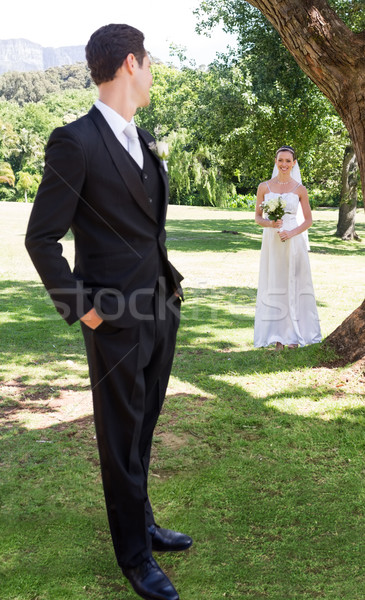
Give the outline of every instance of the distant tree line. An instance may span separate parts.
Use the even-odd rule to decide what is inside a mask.
[[[14,101],[21,106],[31,102],[37,103],[44,99],[44,97],[50,94],[58,94],[65,90],[74,89],[87,89],[93,86],[89,71],[86,66],[86,63],[76,63],[76,64],[68,66],[50,68],[44,71],[16,72],[12,71],[4,73],[0,78],[0,98],[5,100]]]
[[[349,141],[346,130],[330,104],[297,66],[272,28],[254,15],[246,41],[241,39],[241,51],[232,56],[221,57],[207,68],[200,68],[185,59],[183,50],[179,49],[180,67],[162,64],[158,60],[152,65],[154,82],[151,92],[151,105],[137,114],[137,123],[169,142],[170,152],[168,161],[172,203],[229,207],[252,207],[258,182],[270,177],[275,149],[283,144],[293,145],[297,150],[304,180],[309,189],[312,205],[338,205],[340,197],[342,165],[345,149]],[[33,200],[42,174],[45,144],[52,130],[77,118],[88,111],[98,94],[85,63],[28,73],[9,72],[0,76],[0,200],[14,201]]]
[[[51,131],[56,127],[71,121],[87,112],[96,95],[96,88],[92,83],[85,62],[74,65],[33,72],[7,72],[0,76],[0,201],[33,201],[43,172],[44,149]]]

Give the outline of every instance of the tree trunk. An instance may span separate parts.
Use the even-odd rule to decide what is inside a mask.
[[[334,234],[347,242],[354,239],[359,240],[355,230],[355,225],[357,201],[357,175],[358,169],[355,152],[352,146],[348,146],[345,150],[342,174],[342,181],[341,198],[339,210],[339,215],[336,234]]]
[[[340,357],[343,364],[355,361],[365,357],[365,299],[360,307],[355,310],[339,327],[326,338],[325,343],[335,350]]]
[[[365,75],[364,68],[365,46],[365,32],[355,34],[349,29],[328,4],[326,0],[246,0],[253,6],[259,9],[277,30],[285,46],[293,56],[302,70],[307,74],[331,102],[341,117],[350,135],[359,165],[364,202],[365,204]]]

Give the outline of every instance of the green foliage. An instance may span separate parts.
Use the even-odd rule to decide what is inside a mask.
[[[236,209],[240,209],[244,210],[251,211],[255,210],[256,202],[256,196],[253,194],[248,194],[244,195],[240,194],[237,194],[228,200],[226,204],[226,208]]]
[[[239,36],[239,50],[234,56],[222,57],[207,68],[199,69],[187,62],[182,49],[175,49],[181,60],[180,69],[159,63],[152,64],[153,80],[150,105],[137,113],[136,121],[159,139],[164,138],[170,143],[169,172],[172,203],[228,207],[241,207],[243,196],[255,193],[258,183],[271,176],[275,150],[284,143],[296,147],[305,185],[321,192],[313,194],[313,205],[321,205],[323,198],[330,198],[332,204],[339,193],[343,155],[348,138],[342,123],[327,101],[301,71],[281,43],[280,38],[259,12],[246,3],[222,1],[202,3],[200,11],[202,21],[201,28],[210,27],[219,19],[223,20],[227,29]],[[40,177],[43,168],[44,147],[52,130],[74,120],[87,112],[97,96],[97,89],[91,82],[89,72],[84,63],[70,66],[50,69],[43,73],[7,73],[0,77],[0,160],[9,162],[16,177],[22,172]],[[25,193],[18,185],[16,189],[17,199],[23,198]],[[33,185],[27,194],[30,199],[34,198]]]
[[[206,71],[184,67],[180,70],[162,65],[153,65],[154,84],[151,91],[151,105],[138,113],[138,123],[153,132],[159,137],[171,136],[172,145],[169,164],[172,198],[173,203],[205,204],[215,202],[225,207],[232,194],[232,183],[241,193],[254,192],[259,181],[270,177],[275,149],[285,141],[297,147],[305,180],[310,186],[314,181],[317,185],[331,186],[333,181],[338,185],[346,136],[341,122],[328,103],[318,91],[300,72],[294,64],[304,82],[297,90],[298,97],[293,98],[291,79],[283,84],[268,85],[266,94],[260,91],[264,84],[250,75],[247,58],[242,58],[229,65],[227,61],[215,63]],[[213,175],[211,182],[205,177],[204,165],[209,166]]]
[[[66,89],[80,89],[93,87],[88,68],[85,63],[77,63],[77,64],[51,68],[45,71],[15,72],[6,72],[0,76],[0,98],[7,100],[12,100],[21,106],[30,102],[40,102],[47,94],[56,93]]]
[[[331,190],[311,188],[309,192],[309,199],[312,210],[320,207],[338,207],[340,203],[340,192],[336,189]]]
[[[15,192],[14,188],[15,180],[15,176],[12,168],[9,162],[1,161],[0,164],[0,201],[11,201],[15,200]]]
[[[85,61],[70,65],[66,65],[59,67],[53,67],[46,70],[45,73],[46,78],[54,81],[55,85],[58,84],[59,90],[76,89],[92,89],[96,90],[96,87],[91,78],[89,69]]]
[[[28,172],[20,171],[18,174],[18,179],[16,184],[16,188],[19,193],[23,195],[24,199],[26,202],[30,199],[29,194],[33,201],[38,187],[40,183],[41,178],[39,174],[33,174],[33,175]]]
[[[191,125],[191,120],[196,113],[196,105],[199,101],[199,93],[203,84],[204,76],[202,72],[191,69],[185,69],[181,70],[161,64],[155,64],[152,66],[153,78],[153,85],[150,92],[151,98],[150,106],[139,111],[137,120],[141,126],[161,137],[180,128],[184,128]]]
[[[346,24],[349,27],[355,32],[359,33],[365,30],[365,10],[364,0],[328,0],[331,7],[335,9],[338,15]]]
[[[10,186],[14,186],[15,181],[15,177],[12,169],[10,164],[6,162],[1,162],[0,165],[0,184],[6,184]]]
[[[0,184],[0,202],[14,202],[17,200],[16,195],[16,191],[15,189],[2,184],[1,186]]]
[[[143,127],[155,133],[158,138],[164,137],[170,143],[169,170],[171,202],[178,204],[225,206],[228,200],[235,192],[231,174],[227,177],[224,171],[224,160],[221,153],[222,147],[216,131],[214,136],[212,132],[218,122],[213,111],[220,105],[217,101],[212,106],[218,80],[214,73],[190,68],[178,69],[164,65],[153,65],[154,84],[151,90],[151,101],[150,106],[138,112],[137,122]]]
[[[194,145],[191,136],[187,130],[182,129],[172,133],[166,138],[171,148],[171,157],[169,161],[169,175],[172,203],[181,204],[197,205],[226,206],[230,196],[235,195],[235,188],[222,178],[221,165],[217,159],[217,151],[201,144],[193,150]]]
[[[17,102],[21,106],[26,103],[31,102],[38,102],[48,93],[55,91],[55,86],[53,82],[48,79],[42,71],[35,71],[33,72],[7,72],[0,76],[0,97]]]
[[[19,137],[11,123],[2,121],[0,117],[0,155],[3,159],[7,160],[14,154],[18,152]],[[1,115],[1,110],[5,103],[0,102],[0,113]]]
[[[223,60],[231,69],[233,64],[241,72],[243,80],[251,82],[251,91],[254,101],[247,126],[241,116],[242,123],[237,119],[236,127],[229,132],[231,143],[225,154],[225,164],[230,163],[239,171],[239,182],[243,190],[252,190],[259,181],[270,177],[276,149],[285,143],[296,147],[305,184],[309,186],[324,187],[327,193],[335,187],[339,190],[344,149],[348,141],[348,134],[342,122],[328,101],[300,69],[290,54],[283,45],[277,32],[259,11],[247,3],[236,0],[217,0],[202,3],[196,13],[200,18],[199,31],[211,30],[221,20],[227,31],[237,36],[238,49]],[[242,103],[237,102],[237,110],[244,114],[247,110]]]
[[[67,124],[87,113],[90,109],[97,96],[97,91],[95,87],[77,90],[68,90],[56,94],[52,94],[46,97],[42,103],[42,109],[45,114],[48,114],[48,118],[53,120],[56,126]]]
[[[24,200],[33,201],[42,175],[44,159],[44,149],[50,134],[54,128],[72,121],[88,112],[97,95],[95,86],[89,86],[84,89],[67,89],[59,92],[59,86],[52,86],[58,89],[57,93],[48,94],[43,99],[36,102],[28,102],[17,104],[15,95],[11,100],[0,99],[0,160],[8,161],[17,179],[17,184],[15,190],[11,190],[1,185],[0,194],[0,200]],[[49,70],[53,78],[58,74],[58,79],[62,75],[65,79],[63,84],[65,88],[70,87],[67,82],[71,80],[64,75],[73,72],[71,67],[61,69]],[[46,74],[42,73],[39,80],[42,81]],[[30,181],[31,177],[31,184],[27,187],[25,182]],[[86,84],[83,80],[77,85]],[[73,65],[78,73],[77,65]],[[14,80],[21,81],[20,77]],[[73,81],[77,81],[74,76]]]
[[[15,175],[10,163],[1,160],[0,165],[0,201],[4,201],[7,202],[15,200],[15,191],[14,187],[15,181]]]

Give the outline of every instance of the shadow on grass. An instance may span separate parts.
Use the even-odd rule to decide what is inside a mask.
[[[202,387],[209,397],[201,398],[194,394],[175,394],[168,397],[157,429],[151,468],[150,494],[160,523],[190,533],[194,539],[193,549],[185,555],[159,557],[158,561],[186,600],[221,600],[231,588],[230,598],[240,600],[247,596],[257,600],[268,596],[271,600],[296,597],[307,600],[318,597],[351,599],[365,596],[365,583],[358,570],[363,558],[361,547],[365,531],[362,508],[363,489],[361,484],[364,409],[352,409],[332,421],[295,415],[268,405],[271,399],[291,394],[291,390],[262,399],[255,398],[238,386],[220,381],[218,389],[208,372],[203,380],[195,371],[186,380]],[[2,550],[2,600],[26,600],[37,597],[55,600],[132,600],[136,597],[116,566],[106,518],[91,418],[83,418],[63,426],[23,432],[4,431],[0,446],[2,466],[6,467],[2,482],[1,546]],[[176,452],[162,436],[165,430],[184,442]],[[218,353],[211,357],[217,373],[222,373]],[[297,394],[311,393],[311,388],[303,386]]]
[[[84,346],[81,332],[79,326],[69,327],[59,316],[42,285],[34,282],[1,281],[0,286],[1,321],[0,328],[1,345],[0,350],[1,369],[0,382],[0,410],[3,426],[19,427],[23,430],[22,414],[56,414],[56,409],[52,402],[57,398],[69,402],[68,394],[75,393],[75,402],[80,401],[81,396],[87,392],[88,384]]]
[[[55,600],[80,600],[86,598],[112,598],[106,593],[112,584],[106,579],[105,570],[112,576],[114,591],[126,598],[133,598],[133,594],[127,590],[120,571],[116,566],[109,538],[100,479],[98,458],[92,417],[84,417],[69,423],[34,431],[6,429],[2,431],[1,454],[2,466],[6,465],[6,472],[2,478],[2,509],[0,518],[2,535],[0,542],[2,560],[0,570],[2,600],[9,599],[51,598]]]
[[[243,250],[260,250],[261,246],[262,229],[252,221],[243,220],[213,219],[211,220],[194,220],[170,221],[167,229],[168,233],[167,244],[170,250],[196,252],[235,252]],[[343,255],[360,255],[365,254],[365,249],[363,244],[356,242],[345,242],[333,235],[335,230],[333,222],[325,221],[316,221],[309,230],[309,236],[312,253]],[[358,224],[357,231],[360,237],[365,240],[365,224]]]
[[[0,298],[2,317],[1,316],[0,333],[1,341],[0,354],[4,357],[2,361],[3,365],[12,357],[18,359],[21,365],[24,360],[37,358],[36,364],[48,364],[50,354],[59,361],[70,359],[79,359],[82,354],[81,333],[77,324],[70,328],[55,310],[54,306],[42,284],[33,282],[8,280],[0,282]]]
[[[181,325],[179,333],[180,339],[193,341],[194,331],[197,337],[202,338],[202,331],[206,337],[206,343],[209,347],[209,340],[212,330],[253,328],[257,292],[257,288],[224,286],[217,288],[184,288],[185,301],[182,305],[181,314]],[[326,302],[317,302],[317,305],[322,307],[327,306]],[[202,346],[205,347],[205,342],[201,341]],[[255,353],[261,351],[256,348]]]
[[[77,324],[70,327],[60,318],[41,283],[5,281],[0,283],[0,300],[4,316],[0,328],[0,334],[2,342],[0,353],[3,365],[10,364],[37,369],[42,376],[42,384],[38,384],[39,397],[43,393],[47,394],[47,385],[54,390],[53,380],[61,373],[67,373],[68,362],[81,362],[85,365],[85,351],[81,332]],[[181,318],[182,322],[179,333],[179,346],[189,348],[192,356],[196,353],[207,354],[224,349],[234,349],[239,344],[216,340],[213,330],[247,329],[253,327],[256,296],[256,289],[247,287],[222,287],[213,289],[191,288],[186,289],[186,301],[182,306]],[[231,363],[243,373],[250,369],[264,368],[269,370],[277,368],[277,362],[281,358],[263,349],[242,352],[234,352]],[[301,350],[298,356],[302,357],[300,362],[309,366],[319,360],[316,348],[309,347]],[[31,394],[34,385],[29,374],[23,372],[18,383],[29,385],[27,393]],[[293,367],[289,358],[285,360],[287,370]],[[269,357],[264,366],[259,359],[264,356]]]
[[[194,288],[186,291],[191,300],[183,306],[173,376],[202,391],[168,395],[157,430],[152,462],[151,497],[165,524],[192,533],[196,544],[186,556],[162,557],[159,561],[186,600],[221,600],[229,592],[231,599],[292,598],[311,600],[316,597],[352,599],[365,597],[365,584],[358,571],[364,557],[360,548],[365,532],[363,513],[363,446],[364,408],[347,405],[332,382],[316,388],[305,380],[290,381],[278,391],[265,381],[265,376],[318,366],[324,357],[320,345],[279,353],[264,349],[242,351],[239,343],[230,340],[228,332],[252,328],[256,291],[250,288],[225,288],[209,291]],[[2,475],[2,553],[2,600],[25,600],[41,597],[57,600],[131,600],[135,597],[116,567],[105,514],[92,418],[85,417],[55,426],[31,430],[7,422],[0,444]],[[43,383],[32,383],[30,374],[14,379],[24,396],[24,409],[48,396],[49,389],[61,393],[62,387],[56,380],[68,370],[62,363],[70,359],[85,363],[81,334],[77,327],[69,328],[54,311],[40,284],[7,281],[1,284],[0,297],[5,316],[0,327],[3,360],[39,370]],[[311,409],[326,396],[333,396],[335,412],[324,419],[325,407],[317,416],[293,414],[296,404]],[[238,384],[236,378],[259,374],[265,391],[261,397]],[[83,389],[82,383],[68,386],[75,393]],[[215,334],[226,328],[226,341]],[[176,451],[175,441],[183,441]]]

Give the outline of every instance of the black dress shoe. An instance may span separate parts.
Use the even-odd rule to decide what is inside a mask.
[[[157,552],[184,551],[191,547],[193,542],[192,538],[187,535],[167,529],[165,529],[155,525],[150,525],[148,530],[152,537],[152,550]]]
[[[145,600],[179,600],[179,596],[169,579],[160,568],[152,556],[151,556],[136,567],[128,568],[123,568],[123,572],[130,582],[136,593]]]

